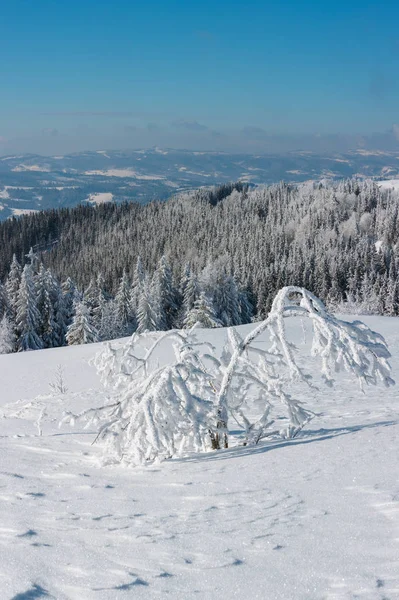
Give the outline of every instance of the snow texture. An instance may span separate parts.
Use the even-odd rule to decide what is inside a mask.
[[[173,598],[178,600],[247,598],[266,600],[394,600],[399,598],[399,554],[398,409],[396,388],[367,388],[365,394],[355,387],[346,372],[337,374],[334,389],[320,386],[318,390],[298,387],[296,393],[317,416],[293,440],[266,440],[254,447],[236,448],[167,461],[161,465],[128,469],[116,465],[99,467],[100,446],[92,443],[96,436],[96,429],[58,429],[57,422],[63,410],[79,411],[105,402],[105,393],[90,361],[104,345],[95,344],[0,356],[0,409],[7,418],[0,419],[0,543],[1,547],[0,588],[3,599],[54,598],[61,600],[101,600]],[[365,317],[365,323],[385,337],[391,351],[394,376],[399,366],[399,318]],[[310,322],[297,319],[286,322],[288,334],[302,352],[307,369],[317,358],[310,358]],[[196,334],[222,352],[227,336],[225,329],[198,330]],[[58,396],[49,387],[60,364],[68,391]],[[35,424],[43,405],[48,409],[39,435]],[[250,325],[236,328],[242,340],[254,327]],[[159,360],[169,361],[171,348]]]

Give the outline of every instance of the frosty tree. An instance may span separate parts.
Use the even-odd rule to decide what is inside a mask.
[[[184,321],[184,329],[190,329],[194,327],[213,328],[220,327],[221,323],[218,319],[215,312],[212,300],[205,292],[201,292],[199,299],[195,300],[192,307],[188,312]]]
[[[329,314],[320,299],[301,287],[285,287],[277,294],[268,317],[243,338],[235,328],[227,329],[228,339],[221,356],[199,329],[140,335],[135,334],[124,347],[114,348],[108,345],[106,351],[96,359],[96,364],[104,382],[111,392],[109,404],[77,415],[67,414],[65,420],[81,419],[100,424],[98,437],[104,439],[106,460],[135,464],[181,455],[191,451],[205,451],[229,446],[230,424],[239,424],[244,432],[244,445],[252,445],[269,436],[293,438],[314,415],[288,392],[288,382],[292,381],[299,385],[312,386],[310,373],[298,364],[298,349],[290,342],[286,327],[286,318],[297,316],[310,319],[313,334],[311,355],[320,359],[320,370],[326,385],[333,385],[332,373],[344,368],[363,384],[376,384],[379,380],[388,386],[394,383],[390,376],[389,351],[383,338],[358,321],[351,323],[340,320]],[[165,365],[160,364],[164,344],[173,347],[174,358]],[[265,332],[269,333],[269,347],[258,337]]]
[[[125,271],[124,271],[120,281],[118,289],[115,298],[115,304],[114,308],[115,314],[115,320],[117,325],[118,333],[122,336],[131,334],[135,327],[135,319],[131,303],[131,290],[129,280]]]
[[[23,270],[15,308],[16,308],[16,324],[18,335],[18,351],[35,350],[43,348],[43,343],[39,336],[40,320],[40,314],[37,308],[35,285],[31,266],[26,264]]]
[[[91,318],[89,309],[86,305],[84,300],[76,302],[75,313],[74,317],[68,328],[66,335],[66,340],[69,345],[92,343],[98,341],[98,334],[91,322]]]
[[[14,253],[9,273],[6,283],[6,288],[8,297],[13,315],[15,316],[16,312],[16,308],[21,280],[21,268]]]
[[[15,348],[15,344],[16,340],[13,326],[10,320],[6,314],[4,314],[0,322],[0,354],[6,354],[14,352]]]
[[[9,302],[7,292],[5,288],[0,281],[0,318],[7,312],[9,312]]]
[[[137,311],[137,332],[142,333],[149,331],[154,331],[162,329],[164,323],[163,322],[159,300],[155,294],[153,288],[147,280],[142,282]]]

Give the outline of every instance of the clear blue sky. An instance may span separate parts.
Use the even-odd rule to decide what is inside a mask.
[[[399,137],[399,111],[399,2],[388,0],[384,3],[355,0],[292,0],[284,2],[219,0],[149,0],[79,1],[14,0],[1,3],[0,12],[0,153],[15,149],[43,152],[66,151],[95,147],[123,147],[144,145],[230,146],[245,150],[262,145],[262,139],[271,135],[296,144],[305,136],[333,134],[350,135],[392,131]]]

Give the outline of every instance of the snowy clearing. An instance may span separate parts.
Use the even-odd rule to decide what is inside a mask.
[[[89,195],[86,201],[95,204],[101,204],[114,201],[113,200],[113,194],[109,192],[97,192]]]
[[[101,170],[97,170],[85,171],[85,175],[98,175],[110,177],[133,178],[143,180],[162,180],[166,177],[158,175],[147,175],[141,174],[130,168],[124,169],[116,169]]]
[[[40,165],[31,165],[21,164],[11,169],[11,171],[16,172],[28,171],[39,172],[50,172],[51,170],[50,168]]]
[[[25,418],[0,419],[1,466],[0,471],[1,501],[0,543],[3,548],[0,570],[0,583],[4,600],[47,597],[62,600],[142,598],[210,599],[247,597],[268,600],[378,600],[399,598],[399,465],[398,444],[399,422],[397,390],[371,387],[362,395],[355,383],[342,374],[333,389],[325,387],[306,395],[307,407],[320,414],[292,441],[264,442],[253,448],[236,448],[169,461],[154,466],[129,469],[118,466],[99,467],[100,446],[92,444],[96,431],[56,427],[61,408],[57,402],[48,409],[52,419],[44,423],[43,437],[37,437],[34,410],[27,411]],[[99,378],[88,362],[102,346],[97,344],[0,356],[0,405],[7,416],[40,394],[47,394],[57,366],[61,363],[68,389],[64,409],[82,410],[104,400]],[[385,336],[392,353],[393,375],[397,377],[399,362],[399,318],[362,317],[365,323]],[[201,331],[221,350],[227,330]],[[299,319],[289,325],[299,346],[307,339]],[[238,328],[241,333],[249,332],[251,325]]]
[[[14,217],[15,216],[20,216],[25,215],[36,212],[40,212],[39,211],[38,209],[25,209],[11,208]]]
[[[389,179],[391,180],[378,181],[378,186],[384,189],[392,189],[399,190],[399,179]]]

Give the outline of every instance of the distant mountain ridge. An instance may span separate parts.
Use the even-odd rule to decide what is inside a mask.
[[[214,152],[201,152],[154,148],[146,150],[106,151],[102,150],[47,157],[31,154],[0,157],[0,220],[33,211],[61,207],[69,207],[86,202],[93,203],[133,201],[146,203],[154,199],[165,199],[179,191],[239,180],[256,184],[268,184],[279,181],[296,182],[327,178],[365,177],[391,179],[399,178],[399,153],[360,150],[339,154],[321,155],[300,151],[284,154],[255,155]]]

